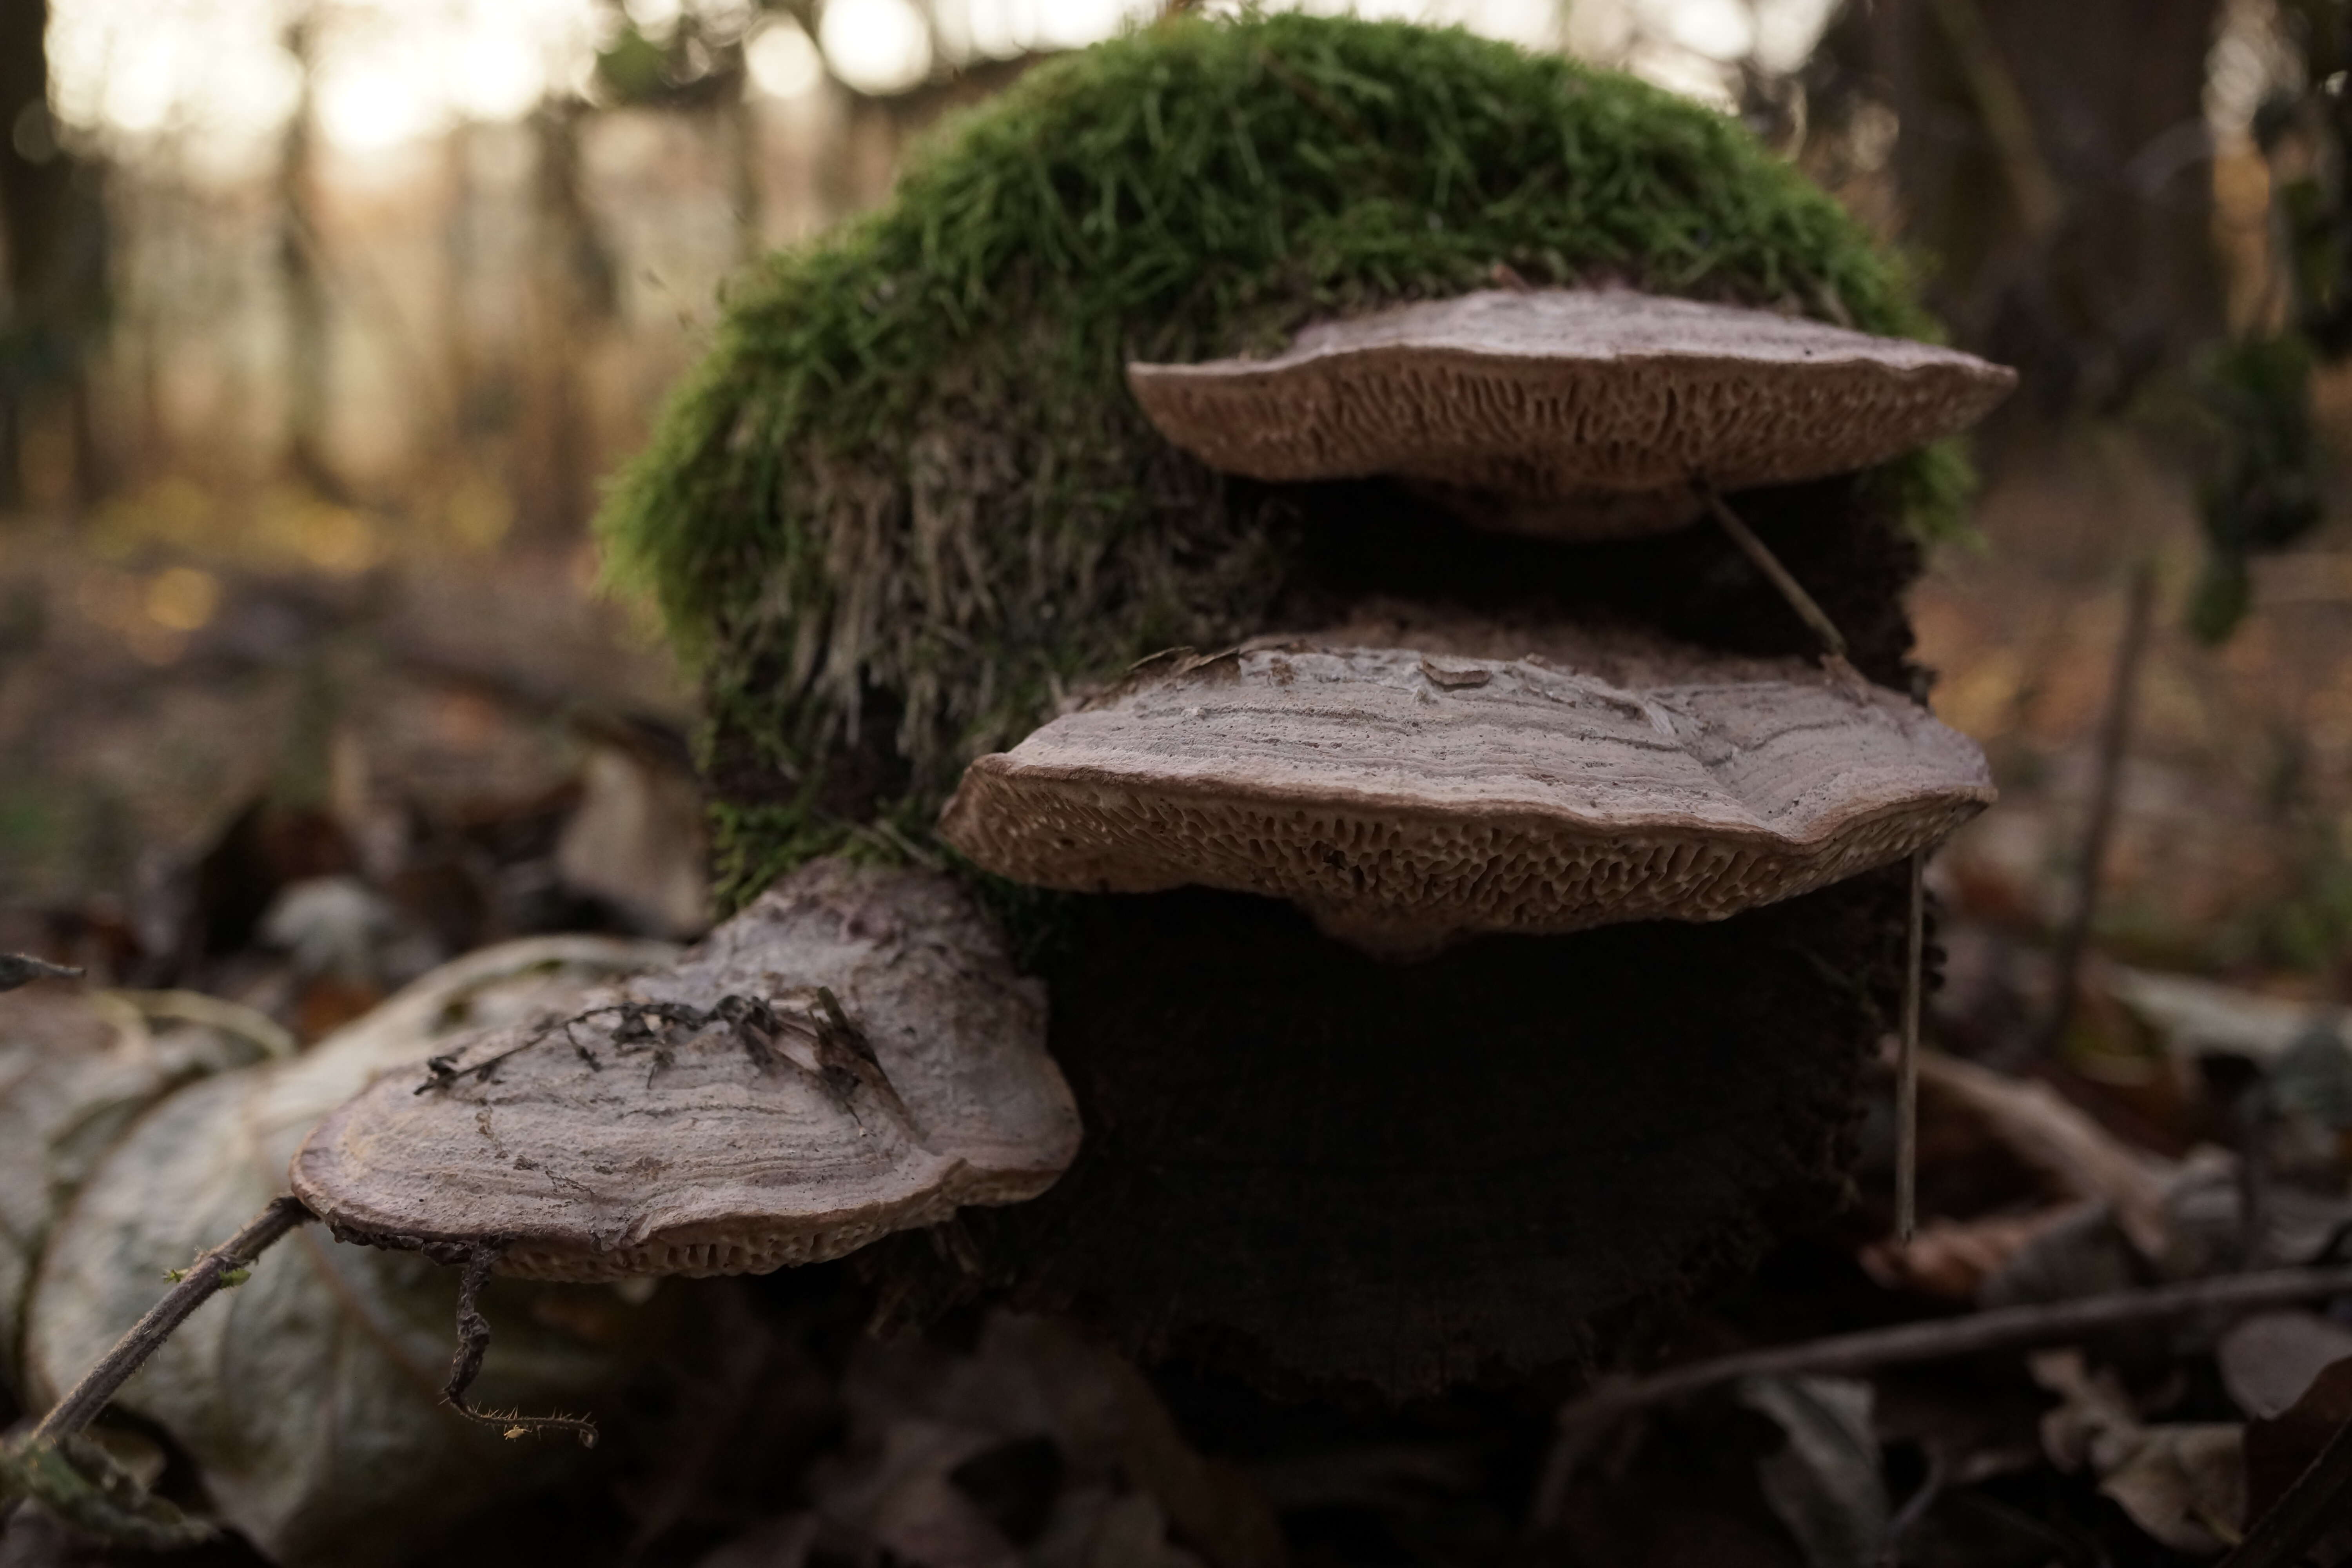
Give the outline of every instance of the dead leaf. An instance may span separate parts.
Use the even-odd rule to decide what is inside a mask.
[[[2247,1486],[2243,1429],[2233,1424],[2145,1424],[2112,1374],[2089,1371],[2077,1349],[2038,1352],[2028,1363],[2037,1382],[2061,1396],[2062,1403],[2045,1415],[2042,1427],[2045,1452],[2062,1470],[2091,1469],[2103,1493],[2115,1500],[2141,1530],[2171,1551],[2210,1556],[2237,1542],[2246,1515]]]
[[[994,1445],[994,1434],[985,1430],[900,1415],[878,1433],[878,1444],[863,1465],[829,1468],[813,1489],[821,1510],[828,1517],[849,1523],[896,1557],[924,1568],[1020,1568],[1022,1553],[950,1477],[953,1470]]]
[[[2276,1504],[2334,1436],[2352,1416],[2352,1359],[2345,1359],[2322,1369],[2293,1405],[2273,1416],[2250,1420],[2245,1430],[2248,1519],[2258,1519]],[[2339,1561],[2352,1550],[2352,1523],[2337,1527],[2327,1542],[2337,1550],[2333,1559],[2321,1551],[2319,1561]]]
[[[2311,1026],[2312,1011],[2309,1005],[2249,992],[2200,978],[2108,965],[2105,970],[2113,994],[2125,1007],[2150,1025],[2173,1056],[2185,1061],[2200,1055],[2232,1054],[2267,1064],[2280,1056]]]
[[[803,1568],[818,1538],[820,1524],[814,1513],[799,1512],[764,1521],[702,1556],[695,1568]]]
[[[1881,1473],[1879,1450],[1871,1423],[1873,1391],[1868,1382],[1839,1378],[1747,1378],[1738,1387],[1739,1402],[1770,1417],[1785,1433],[1785,1444],[1757,1461],[1758,1479],[1769,1506],[1801,1547],[1810,1568],[1875,1568],[1886,1551],[1891,1510]]]
[[[1204,1559],[1221,1568],[1282,1568],[1286,1547],[1270,1509],[1240,1473],[1192,1449],[1142,1375],[1117,1355],[1046,1320],[998,1312],[988,1319],[975,1350],[964,1355],[913,1341],[867,1346],[854,1361],[843,1389],[852,1424],[852,1459],[818,1467],[811,1492],[824,1517],[929,1568],[972,1563],[1026,1563],[1040,1568],[1085,1568],[1095,1563],[1175,1568]],[[1049,1439],[1060,1459],[1059,1492],[1029,1515],[1034,1541],[1013,1540],[1026,1531],[1011,1510],[982,1506],[974,1469],[1013,1442]],[[1192,1545],[1191,1552],[1169,1544],[1171,1530]]]
[[[131,1120],[169,1091],[192,1079],[253,1062],[282,1044],[283,1030],[248,1010],[206,997],[194,1008],[180,993],[122,994],[39,989],[0,995],[0,1370],[16,1379],[25,1301],[49,1227]]]
[[[2150,1259],[2165,1257],[2170,1239],[2162,1207],[2170,1163],[2130,1148],[2044,1083],[2014,1079],[1971,1063],[1937,1053],[1922,1052],[1919,1061],[1919,1079],[1926,1091],[1951,1098],[1984,1117],[1997,1138],[2071,1196],[2102,1200],[2113,1207],[2116,1221],[2136,1248]]]
[[[307,1226],[257,1265],[247,1282],[199,1311],[124,1389],[120,1405],[161,1425],[194,1459],[223,1519],[286,1565],[385,1562],[505,1488],[572,1461],[573,1447],[502,1442],[447,1411],[437,1394],[453,1349],[456,1275],[416,1256],[341,1244]],[[568,1003],[594,983],[670,958],[667,946],[590,937],[530,939],[483,951],[439,969],[301,1058],[213,1078],[177,1091],[137,1122],[95,1168],[46,1246],[30,1299],[24,1360],[37,1402],[46,1402],[92,1363],[156,1299],[163,1274],[230,1233],[285,1187],[286,1162],[317,1119],[384,1071],[415,1071],[437,1038],[457,1028],[528,1016]],[[541,1294],[596,1289],[498,1283],[485,1305],[496,1324],[496,1345],[476,1393],[486,1405],[573,1409],[626,1364],[623,1352],[585,1343],[530,1309]]]
[[[2326,1368],[2352,1355],[2352,1330],[2308,1311],[2282,1310],[2257,1314],[2237,1323],[2221,1340],[2215,1354],[2224,1386],[2238,1407],[2252,1418],[2275,1418],[2295,1405]]]
[[[1985,1281],[2003,1269],[2027,1245],[2053,1228],[2079,1218],[2084,1211],[2078,1205],[2021,1215],[1996,1215],[1965,1221],[1939,1220],[1930,1221],[1906,1245],[1890,1237],[1865,1247],[1857,1257],[1862,1267],[1882,1288],[1908,1290],[1952,1300],[1973,1300]]]
[[[2203,1148],[2172,1168],[2164,1181],[2157,1214],[2166,1241],[2163,1253],[2150,1258],[2126,1234],[2116,1209],[2103,1203],[2078,1209],[2030,1237],[1979,1287],[1978,1301],[1988,1308],[2069,1300],[2145,1285],[2154,1279],[2200,1279],[2240,1267],[2246,1253],[2237,1161],[2223,1151]],[[2260,1255],[2270,1263],[2300,1265],[2316,1261],[2352,1219],[2352,1202],[2282,1184],[2272,1189],[2266,1200]],[[2209,1343],[2210,1326],[2185,1320],[2168,1331],[2183,1345]]]
[[[2118,1226],[2109,1205],[2095,1203],[2069,1209],[2056,1222],[2027,1238],[1979,1286],[1977,1304],[1989,1309],[2077,1299],[2135,1288],[2143,1283],[2147,1267]]]
[[[635,929],[662,937],[690,938],[710,924],[700,795],[695,781],[618,746],[605,745],[592,752],[583,774],[583,799],[563,828],[556,851],[557,870],[567,887],[609,902],[625,915]]]

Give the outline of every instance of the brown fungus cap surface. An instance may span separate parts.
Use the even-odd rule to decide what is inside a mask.
[[[2015,385],[2015,373],[1955,350],[1754,310],[1607,289],[1489,290],[1310,326],[1275,358],[1129,366],[1129,383],[1150,419],[1174,443],[1221,470],[1280,482],[1398,474],[1473,521],[1509,531],[1582,538],[1624,537],[1678,527],[1696,516],[1689,484],[1696,475],[1722,489],[1740,489],[1859,470],[1973,426]]]
[[[1656,642],[1605,666],[1623,685],[1530,657],[1486,659],[1303,640],[1250,646],[1212,658],[1169,656],[1004,752],[977,759],[942,816],[942,836],[989,871],[1068,891],[1143,892],[1195,884],[1287,898],[1306,908],[1327,931],[1376,952],[1412,957],[1469,931],[1566,932],[1628,920],[1713,921],[1829,885],[1937,842],[1994,798],[1989,770],[1976,745],[1898,695],[1792,660],[1746,659]]]
[[[1072,1095],[1045,1049],[1043,984],[1017,975],[1000,936],[951,878],[821,859],[803,866],[677,961],[590,995],[576,1015],[467,1036],[444,1056],[383,1078],[320,1122],[291,1162],[292,1191],[347,1239],[502,1247],[499,1273],[547,1279],[595,1280],[641,1275],[751,1273],[838,1257],[897,1229],[939,1224],[961,1205],[1016,1203],[1045,1191],[1076,1154],[1081,1133]]]

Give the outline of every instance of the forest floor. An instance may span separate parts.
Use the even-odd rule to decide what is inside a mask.
[[[1990,493],[1982,550],[1947,552],[1914,600],[1942,716],[1987,745],[2005,794],[1936,868],[1943,968],[1922,1095],[1921,1235],[1893,1241],[1891,1098],[1881,1077],[1847,1208],[1791,1241],[1678,1332],[1672,1363],[1908,1323],[1951,1330],[1949,1354],[1761,1372],[1633,1408],[1557,1407],[1558,1388],[1479,1392],[1398,1411],[1285,1409],[1174,1367],[1144,1396],[1213,1459],[1102,1460],[1118,1438],[1079,1415],[1136,1395],[1050,1325],[998,1316],[922,1344],[862,1339],[831,1268],[688,1287],[687,1347],[641,1373],[591,1479],[515,1497],[407,1556],[695,1564],[1269,1563],[1257,1538],[1200,1525],[1202,1475],[1240,1515],[1273,1517],[1294,1563],[2091,1564],[2208,1561],[2235,1541],[2352,1406],[2352,1297],[2273,1301],[2257,1311],[2167,1310],[2119,1330],[2041,1332],[1964,1354],[1978,1316],[2334,1263],[2352,1226],[2352,1054],[2338,1028],[2352,922],[2352,553],[2266,566],[2256,617],[2227,648],[2200,649],[2175,628],[2194,562],[2181,498],[2158,477],[2094,452]],[[0,949],[38,952],[120,986],[190,989],[243,1004],[315,1042],[436,964],[502,938],[563,930],[686,938],[705,925],[688,690],[639,621],[597,597],[584,552],[404,560],[354,521],[309,552],[175,537],[166,526],[10,534],[0,586]],[[2072,900],[2131,562],[2143,552],[2161,574],[2096,940],[2063,1036],[2050,1040],[2052,942]],[[0,1568],[109,1560],[29,1511],[0,1533]],[[256,1562],[233,1538],[188,1562]]]

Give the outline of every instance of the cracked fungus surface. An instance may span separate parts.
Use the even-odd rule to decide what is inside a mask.
[[[986,868],[1014,879],[1072,890],[1141,893],[1192,884],[1288,897],[1330,931],[1374,948],[1410,952],[1465,931],[1559,932],[1647,918],[1711,921],[1827,885],[1937,842],[1994,798],[1988,766],[1974,743],[1898,696],[1787,660],[1719,659],[1696,649],[1647,664],[1651,685],[1619,686],[1528,658],[1429,658],[1412,650],[1293,644],[1255,647],[1140,677],[971,767],[942,817],[941,835]]]
[[[343,1235],[506,1245],[499,1272],[548,1279],[593,1280],[640,1275],[748,1273],[838,1257],[896,1229],[938,1224],[963,1205],[1018,1203],[1047,1189],[1076,1153],[1080,1130],[1071,1093],[1046,1052],[1043,984],[1016,974],[1001,940],[955,881],[936,873],[855,867],[823,858],[802,868],[676,963],[588,996],[570,1030],[545,1021],[466,1037],[453,1049],[456,1081],[418,1093],[425,1066],[389,1075],[325,1120],[293,1159],[293,1192]],[[861,1047],[826,1031],[817,987],[828,988]],[[688,1022],[667,1029],[630,1028],[649,1007]],[[485,1079],[467,1068],[519,1045]],[[726,1015],[769,1022],[751,1040]]]
[[[1309,327],[1276,358],[1129,366],[1129,382],[1147,415],[1174,442],[1219,469],[1278,482],[1394,473],[1503,498],[1579,500],[1549,528],[1534,517],[1486,519],[1520,529],[1606,537],[1679,525],[1691,514],[1681,506],[1629,507],[1609,497],[1684,491],[1696,473],[1727,489],[1789,482],[1867,468],[1972,426],[2014,385],[2014,373],[1957,351],[1773,313],[1616,289],[1487,290]]]

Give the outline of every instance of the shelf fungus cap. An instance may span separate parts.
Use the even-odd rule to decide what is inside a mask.
[[[345,1238],[412,1247],[498,1247],[499,1273],[546,1279],[596,1280],[643,1275],[751,1273],[838,1257],[890,1232],[945,1221],[960,1205],[1017,1203],[1045,1191],[1075,1156],[1081,1134],[1074,1100],[1045,1048],[1043,984],[1017,975],[1001,937],[955,881],[942,874],[817,861],[797,870],[677,961],[592,994],[575,1015],[467,1036],[444,1055],[382,1079],[322,1121],[291,1161],[292,1191]]]
[[[1663,531],[1695,519],[1694,476],[1727,491],[1855,471],[1974,425],[2015,385],[2014,372],[1947,347],[1869,334],[1778,313],[1611,289],[1486,290],[1307,327],[1277,356],[1184,364],[1130,363],[1128,380],[1150,420],[1172,441],[1220,470],[1280,482],[1393,474],[1418,482],[1471,521],[1508,531],[1591,539]]]
[[[1109,692],[970,767],[942,816],[942,837],[985,868],[1017,880],[1072,890],[1138,892],[1196,884],[1288,898],[1332,933],[1389,956],[1415,956],[1473,931],[1563,932],[1627,920],[1713,921],[1824,886],[1936,843],[1995,796],[1978,747],[1900,696],[1792,661],[1724,658],[1665,644],[1622,671],[1622,685],[1529,658],[1475,658],[1302,641],[1254,644],[1212,658],[1161,655]]]

